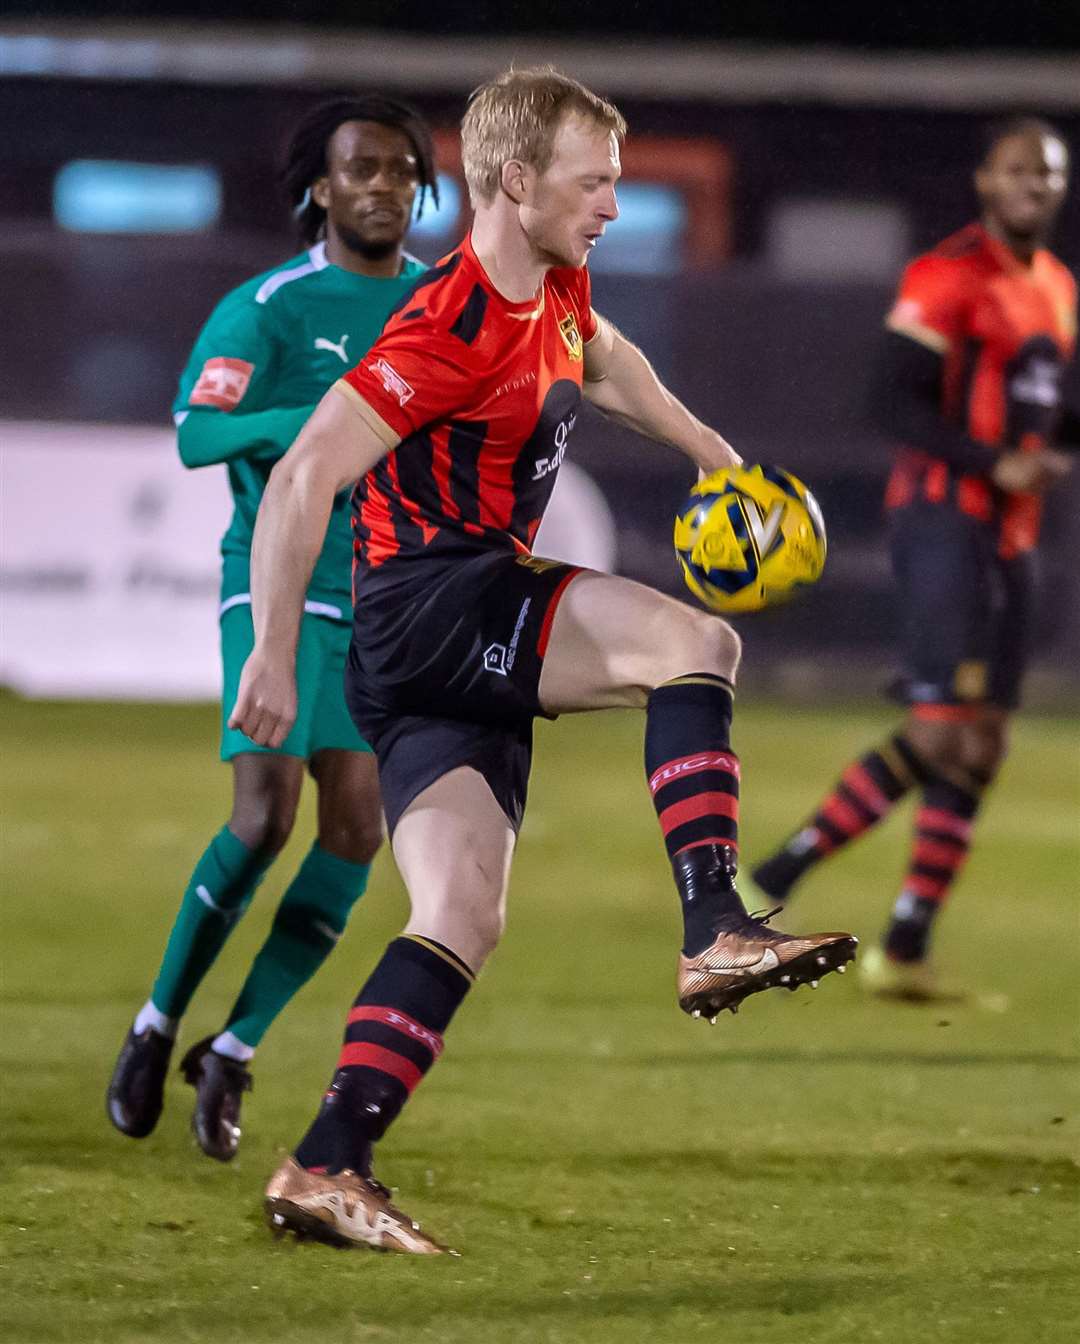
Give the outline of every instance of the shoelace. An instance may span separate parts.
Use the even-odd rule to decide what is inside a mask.
[[[767,911],[760,910],[749,912],[748,919],[764,924],[768,924],[772,917],[782,912],[784,906],[778,905],[772,909]]]

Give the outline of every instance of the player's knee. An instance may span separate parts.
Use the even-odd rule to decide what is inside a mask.
[[[475,969],[495,949],[505,930],[505,894],[501,877],[486,872],[477,864],[455,873],[440,902],[439,921],[445,929],[448,945],[462,950],[467,960]]]
[[[340,859],[358,865],[368,865],[373,861],[383,841],[381,814],[376,813],[372,815],[360,815],[321,822],[317,841],[322,849]]]
[[[733,681],[741,658],[741,641],[732,627],[718,618],[686,609],[686,618],[655,653],[655,673],[652,688],[676,677],[698,672],[708,672]]]
[[[961,750],[963,768],[980,784],[989,784],[999,771],[1007,753],[1007,731],[1004,722],[989,720],[967,725],[962,737]]]
[[[230,830],[249,848],[265,856],[275,856],[285,847],[293,828],[296,812],[296,802],[290,797],[280,795],[271,789],[259,793],[236,798],[229,824]]]
[[[907,722],[904,736],[925,768],[933,775],[947,774],[963,765],[961,736],[958,726],[952,722],[927,720],[914,717]]]

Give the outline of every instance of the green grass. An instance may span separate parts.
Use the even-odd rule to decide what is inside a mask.
[[[378,1174],[399,1187],[401,1203],[464,1255],[431,1262],[272,1242],[261,1223],[260,1191],[281,1150],[298,1138],[333,1067],[345,1007],[404,912],[402,891],[386,854],[341,948],[275,1027],[260,1054],[239,1159],[222,1167],[199,1155],[187,1131],[190,1093],[174,1076],[159,1131],[135,1144],[107,1126],[101,1097],[121,1037],[149,985],[174,908],[195,857],[224,816],[229,777],[214,765],[216,715],[211,709],[27,704],[1,701],[4,791],[2,1337],[19,1343],[144,1344],[213,1341],[647,1342],[1002,1344],[1071,1342],[1077,1314],[1077,947],[1074,897],[1080,874],[1076,724],[1036,717],[1019,723],[1005,778],[986,809],[974,858],[940,930],[938,957],[956,978],[1009,1001],[925,1009],[863,1000],[850,974],[810,993],[760,995],[713,1030],[678,1013],[672,991],[678,915],[640,770],[640,721],[617,714],[540,726],[530,809],[515,868],[508,935],[450,1032],[447,1051],[383,1147]],[[758,854],[800,818],[848,757],[887,729],[888,715],[870,710],[824,713],[742,705],[736,729],[744,764],[745,853]],[[866,939],[879,932],[903,864],[906,824],[899,818],[809,879],[787,925],[852,928]],[[188,1041],[219,1025],[309,834],[311,813],[198,997],[184,1032]]]

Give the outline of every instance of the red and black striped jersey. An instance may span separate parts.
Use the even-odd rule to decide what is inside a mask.
[[[382,334],[359,364],[336,385],[392,450],[353,490],[354,587],[378,574],[400,573],[397,562],[498,548],[527,553],[546,507],[580,407],[584,346],[596,333],[587,269],[549,270],[538,295],[526,303],[509,302],[493,287],[468,239],[423,275],[388,320]]]
[[[1033,448],[1051,443],[1060,413],[1062,370],[1073,354],[1076,332],[1076,284],[1068,269],[1047,250],[1039,249],[1026,265],[978,224],[972,224],[913,261],[906,269],[886,325],[936,351],[942,356],[941,413],[976,441],[999,448]],[[918,497],[954,506],[999,528],[1000,548],[1007,557],[1032,548],[1038,537],[1042,502],[1035,496],[1002,493],[984,475],[951,473],[947,464],[925,453],[907,449],[900,454],[890,480],[885,502],[894,508]]]

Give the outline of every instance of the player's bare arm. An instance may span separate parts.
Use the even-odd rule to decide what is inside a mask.
[[[229,722],[261,746],[279,747],[289,733],[296,716],[295,661],[298,633],[306,591],[323,543],[335,495],[369,471],[397,441],[394,435],[360,399],[333,387],[324,397],[292,447],[272,471],[258,513],[251,553],[251,583],[255,646],[242,674],[237,700]]]
[[[597,314],[597,333],[585,347],[583,392],[590,402],[606,415],[646,436],[679,449],[706,473],[739,464],[742,460],[722,436],[701,422],[664,386],[644,354],[621,334],[613,324]]]

